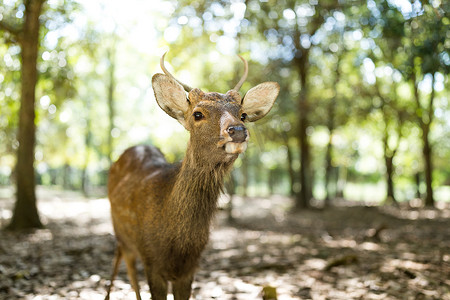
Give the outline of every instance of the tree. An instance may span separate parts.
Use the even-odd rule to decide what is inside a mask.
[[[336,9],[338,4],[327,1],[308,2],[286,1],[284,5],[277,5],[274,0],[263,3],[248,3],[249,10],[248,17],[269,42],[271,42],[279,54],[271,58],[277,59],[281,58],[293,72],[299,86],[299,93],[295,96],[297,121],[295,125],[300,157],[300,167],[299,172],[300,190],[295,199],[295,205],[297,209],[309,207],[312,196],[313,176],[311,169],[311,151],[307,132],[310,125],[309,114],[311,110],[309,77],[311,64],[310,54],[315,45],[314,40],[316,34],[327,18],[329,13]]]
[[[348,82],[344,78],[349,78],[348,74],[343,73],[343,66],[347,63],[346,58],[351,57],[353,53],[346,48],[344,37],[344,32],[347,30],[342,13],[333,17],[335,23],[332,29],[326,30],[327,37],[323,39],[322,46],[321,59],[316,59],[315,66],[323,75],[325,68],[330,70],[331,76],[324,75],[320,76],[320,80],[316,79],[316,88],[320,81],[324,86],[316,89],[320,91],[313,101],[319,103],[319,107],[317,110],[315,123],[326,127],[328,131],[328,141],[325,152],[324,180],[325,196],[324,203],[325,207],[332,205],[332,198],[337,197],[337,183],[338,177],[336,173],[335,162],[335,154],[334,145],[335,133],[340,126],[344,125],[348,118],[349,107],[351,107],[351,102],[346,98],[351,98],[340,88]]]
[[[333,97],[329,102],[327,106],[327,122],[326,126],[328,130],[329,134],[329,138],[326,151],[325,160],[325,190],[326,194],[324,203],[326,207],[331,205],[331,180],[333,167],[332,160],[333,144],[333,140],[334,132],[337,126],[337,111],[336,107],[340,97],[337,87],[341,79],[341,75],[340,66],[342,59],[342,50],[337,56],[336,68],[335,73],[334,84],[332,85],[334,90]]]
[[[116,65],[115,58],[115,39],[113,39],[112,45],[106,51],[106,56],[109,63],[108,70],[107,96],[109,125],[108,128],[108,137],[107,142],[108,146],[107,153],[109,164],[113,163],[112,162],[113,142],[114,118],[115,116],[114,101],[114,92],[116,83],[115,78],[115,63]]]
[[[0,20],[0,28],[11,35],[11,40],[13,40],[20,46],[21,52],[21,94],[19,118],[17,161],[15,172],[16,180],[16,201],[11,222],[7,227],[12,230],[43,227],[37,210],[35,188],[34,153],[36,136],[35,113],[35,91],[38,78],[37,65],[37,60],[39,44],[39,33],[41,25],[39,20],[45,0],[26,0],[24,3],[25,9],[23,23],[18,25],[9,23],[5,20]]]
[[[427,4],[422,7],[420,11],[413,10],[413,16],[408,23],[407,31],[409,35],[411,50],[407,67],[404,73],[407,80],[411,83],[416,110],[417,122],[422,134],[422,152],[424,160],[424,166],[426,191],[425,206],[434,206],[433,183],[432,144],[430,141],[430,132],[435,113],[434,102],[436,93],[435,88],[435,79],[436,73],[441,72],[448,74],[450,67],[449,60],[444,58],[449,56],[448,49],[445,49],[446,37],[448,30],[447,24],[449,17],[448,2],[442,7],[433,7]],[[431,91],[428,96],[421,94],[419,90],[419,84],[427,78],[430,82]]]
[[[378,109],[381,111],[383,123],[382,136],[384,158],[386,173],[386,186],[387,190],[386,201],[387,204],[397,204],[397,202],[394,191],[394,182],[393,178],[394,174],[394,159],[400,145],[400,141],[402,137],[402,130],[405,118],[404,110],[397,105],[397,98],[398,98],[396,85],[394,83],[392,90],[392,97],[389,95],[382,95],[380,88],[377,83],[375,89],[376,87],[377,94],[380,99],[381,104]]]
[[[47,45],[45,37],[52,30],[68,23],[70,15],[77,7],[76,3],[64,0],[48,3],[44,0],[24,0],[5,5],[0,23],[0,37],[10,45],[11,52],[14,47],[20,50],[20,77],[20,104],[16,138],[18,144],[16,165],[13,173],[16,180],[16,201],[12,219],[8,227],[13,230],[31,228],[42,227],[37,209],[35,188],[37,175],[34,168],[35,158],[35,149],[37,142],[37,124],[43,115],[37,115],[36,104],[36,90],[44,94],[49,93],[62,101],[74,94],[70,78],[74,76],[65,58],[66,54],[54,44],[54,38],[51,46]],[[41,56],[38,51],[43,48],[52,52],[44,51]],[[49,109],[50,115],[56,111]],[[52,104],[48,108],[57,107]],[[58,37],[58,46],[61,39]],[[56,58],[57,63],[53,63]],[[37,68],[39,64],[39,72]]]
[[[379,36],[374,40],[378,51],[371,51],[367,59],[373,63],[375,68],[387,70],[376,76],[372,84],[373,88],[368,95],[371,99],[375,99],[373,103],[375,111],[380,112],[382,117],[380,122],[382,134],[383,153],[385,165],[386,189],[387,187],[386,203],[391,204],[397,204],[394,190],[394,159],[399,149],[405,117],[405,109],[400,105],[399,84],[400,78],[398,70],[404,62],[405,58],[405,47],[401,40],[405,38],[405,32],[404,28],[405,24],[404,16],[394,7],[390,7],[387,1],[380,1],[378,9],[384,12],[377,20],[379,26],[371,26],[369,36]]]

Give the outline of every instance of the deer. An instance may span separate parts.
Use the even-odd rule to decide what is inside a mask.
[[[169,281],[172,285],[172,292],[175,300],[190,298],[194,275],[198,267],[201,254],[208,242],[211,223],[217,207],[218,198],[223,188],[224,178],[230,171],[237,157],[246,150],[250,134],[245,124],[261,119],[270,111],[278,95],[280,88],[277,82],[264,82],[252,88],[241,98],[239,91],[248,76],[248,62],[239,55],[244,64],[244,74],[234,88],[223,94],[215,92],[204,92],[197,88],[192,88],[178,80],[165,68],[164,61],[165,53],[160,60],[160,65],[164,74],[158,73],[152,77],[152,86],[157,103],[162,110],[183,125],[189,132],[189,139],[185,156],[180,163],[168,163],[159,148],[148,145],[140,145],[128,148],[110,168],[108,183],[108,197],[110,202],[112,222],[117,243],[112,274],[105,299],[109,299],[112,286],[122,258],[125,262],[128,276],[137,299],[141,299],[136,266],[137,259],[142,261],[152,300],[167,299]]]

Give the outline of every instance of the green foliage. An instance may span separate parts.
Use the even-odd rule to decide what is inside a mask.
[[[433,147],[434,186],[448,185],[450,181],[448,162],[450,158],[450,113],[448,104],[450,59],[448,30],[450,25],[449,4],[444,1],[404,3],[401,7],[396,1],[372,0],[366,2],[334,1],[255,0],[239,1],[159,1],[159,5],[139,4],[128,17],[125,7],[104,1],[99,4],[62,0],[48,2],[42,20],[41,43],[38,66],[40,77],[37,93],[38,144],[36,150],[36,166],[44,184],[65,184],[63,178],[68,177],[72,187],[81,187],[81,170],[86,169],[93,184],[104,184],[110,156],[115,160],[125,148],[137,143],[153,143],[161,148],[171,162],[182,159],[188,136],[177,122],[164,115],[154,101],[150,84],[152,74],[159,72],[159,57],[166,50],[171,49],[166,56],[167,68],[187,84],[209,91],[225,92],[234,86],[242,72],[242,63],[234,54],[241,54],[249,61],[250,74],[242,89],[243,93],[258,83],[270,80],[280,82],[281,92],[270,115],[250,129],[253,143],[246,154],[247,176],[240,161],[236,175],[239,193],[244,191],[243,182],[249,182],[255,193],[289,193],[291,171],[297,183],[300,164],[298,113],[300,95],[307,89],[306,109],[308,121],[307,136],[311,146],[311,166],[316,186],[322,186],[326,176],[327,149],[331,149],[330,160],[335,186],[340,182],[377,183],[385,177],[384,155],[393,156],[395,179],[404,195],[412,193],[415,174],[423,170],[420,120],[430,123],[430,136]],[[0,28],[0,157],[0,176],[8,176],[14,167],[20,86],[20,50],[11,43],[12,35]],[[22,1],[10,1],[0,8],[0,18],[18,26]],[[112,73],[114,114],[111,122],[107,96]],[[307,57],[307,82],[302,86],[303,71],[298,61]],[[414,101],[414,85],[420,95],[419,106]],[[150,19],[143,30],[139,25],[145,17]],[[432,92],[434,96],[433,106],[428,106]],[[111,138],[112,154],[108,145]]]

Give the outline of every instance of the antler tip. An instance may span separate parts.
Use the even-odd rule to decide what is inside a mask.
[[[162,56],[160,60],[160,64],[161,68],[166,75],[170,77],[177,82],[183,87],[185,91],[189,93],[192,89],[191,87],[185,84],[178,80],[165,68],[164,63],[164,58],[168,51],[168,49]]]
[[[241,55],[237,54],[239,58],[243,61],[244,65],[244,73],[240,80],[236,85],[234,88],[234,90],[239,91],[239,90],[246,79],[248,74],[248,63]]]

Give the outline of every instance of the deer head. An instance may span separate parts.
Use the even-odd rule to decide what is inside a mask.
[[[152,79],[152,85],[158,105],[169,115],[179,121],[190,133],[190,147],[194,147],[193,152],[199,154],[201,159],[207,158],[215,163],[222,161],[230,161],[246,150],[249,136],[245,123],[259,120],[269,112],[279,92],[279,85],[275,82],[265,82],[251,88],[242,99],[238,91],[248,75],[248,63],[240,56],[245,65],[244,74],[236,86],[224,94],[213,92],[206,93],[197,88],[192,88],[176,79],[164,66],[164,54],[161,58],[160,63],[164,74],[155,74]]]

